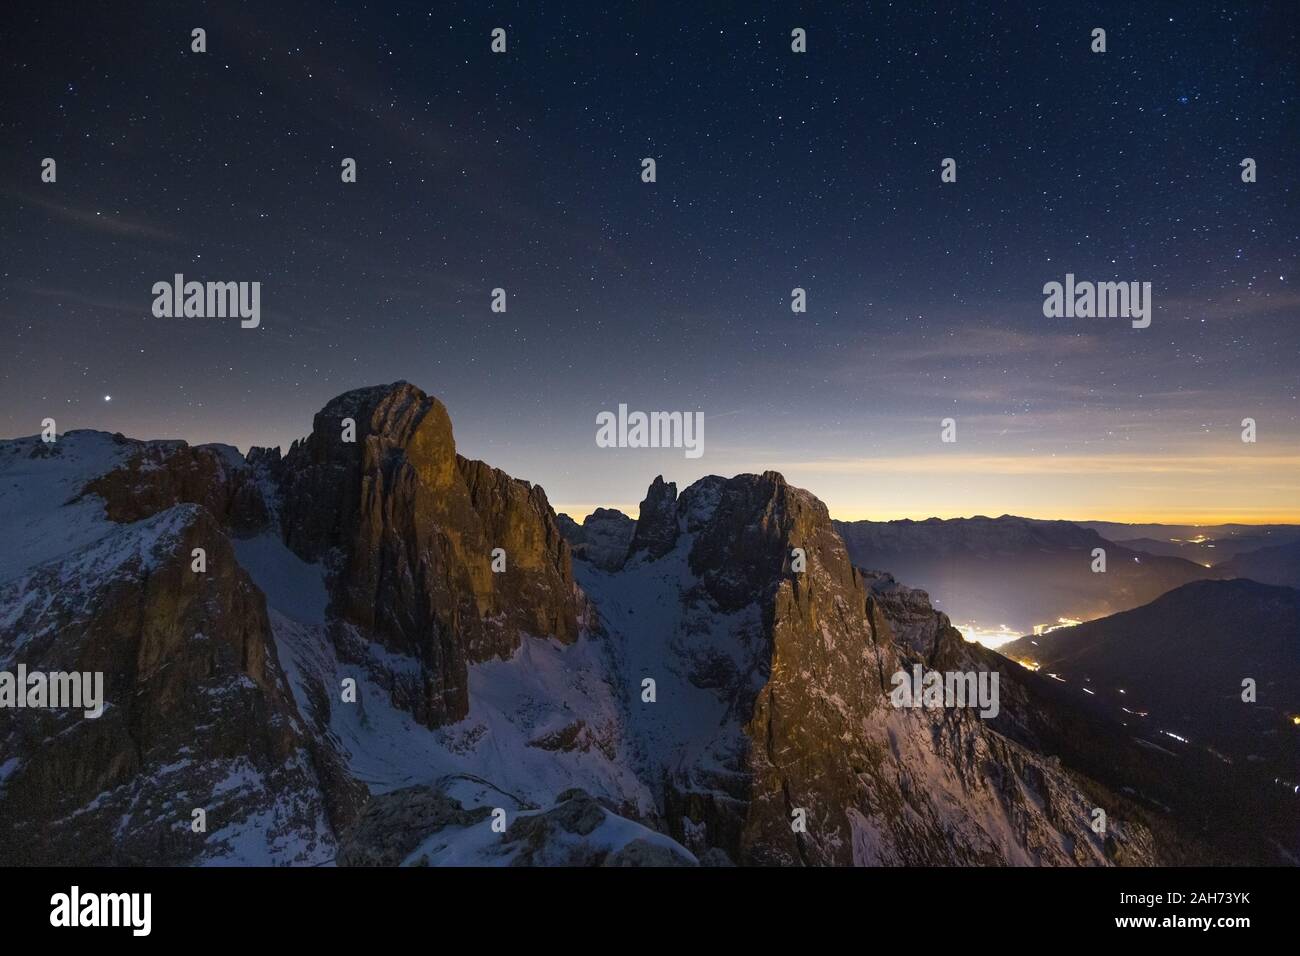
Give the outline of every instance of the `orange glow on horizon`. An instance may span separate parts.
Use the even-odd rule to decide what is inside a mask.
[[[1005,513],[1036,520],[1063,520],[1079,523],[1100,521],[1135,525],[1154,524],[1206,526],[1232,524],[1249,525],[1300,524],[1300,511],[1289,515],[1261,514],[1250,512],[1226,512],[1214,514],[1199,513],[1193,514],[1179,512],[1165,513],[1094,512],[1084,516],[1054,515],[1050,517],[1018,514],[998,508],[962,513],[941,513],[915,512],[893,513],[851,511],[831,514],[836,520],[847,521],[867,520],[884,521],[909,519],[919,521],[934,518],[947,520],[977,516],[997,517]]]
[[[1300,454],[1288,452],[1264,455],[1251,451],[1239,455],[1178,453],[1145,456],[1130,454],[1066,455],[946,455],[930,453],[861,458],[772,461],[775,456],[746,449],[743,454],[727,453],[710,463],[709,472],[723,476],[776,470],[792,485],[810,492],[824,502],[833,518],[844,521],[940,520],[1009,514],[1034,519],[1194,526],[1300,524]],[[628,488],[620,480],[611,496],[627,495],[621,504],[608,504],[635,518],[646,484]],[[691,467],[664,469],[664,479],[685,488],[702,475]],[[556,507],[579,521],[598,506],[589,500]]]
[[[905,512],[888,512],[865,509],[831,510],[831,518],[841,521],[870,520],[880,522],[909,519],[920,522],[934,517],[945,520],[978,516],[997,517],[1007,513],[1035,520],[1063,520],[1079,523],[1093,521],[1102,521],[1134,525],[1153,524],[1205,526],[1231,524],[1252,525],[1291,524],[1300,526],[1300,512],[1289,514],[1261,514],[1225,511],[1220,513],[1138,513],[1101,511],[1084,516],[1055,515],[1041,516],[1018,514],[999,508],[975,510],[960,513],[915,511]],[[597,508],[610,508],[618,510],[636,519],[640,504],[635,502],[630,504],[554,504],[554,512],[567,514],[580,524]]]

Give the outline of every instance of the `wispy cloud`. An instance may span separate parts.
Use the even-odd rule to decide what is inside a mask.
[[[36,206],[49,212],[61,219],[77,226],[121,237],[163,242],[179,242],[179,237],[165,229],[145,221],[95,209],[68,205],[26,193],[6,189],[3,194],[12,200]]]

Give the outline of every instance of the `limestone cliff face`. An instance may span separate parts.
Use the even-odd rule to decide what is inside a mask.
[[[704,549],[723,562],[704,573],[712,591],[732,601],[760,599],[770,611],[770,677],[756,699],[745,729],[753,744],[750,756],[752,794],[739,849],[745,862],[830,864],[852,862],[849,819],[846,812],[859,797],[857,775],[865,764],[863,722],[884,703],[879,656],[865,612],[866,592],[830,522],[825,506],[810,494],[788,486],[780,475],[769,471],[754,481],[732,484],[709,532],[702,535],[692,556],[698,566],[704,564]],[[798,807],[807,811],[806,833],[792,831],[792,812]],[[809,563],[803,571],[793,570],[795,557],[800,551]]]
[[[331,401],[315,418],[312,434],[293,446],[280,467],[280,512],[285,543],[307,561],[324,561],[332,571],[331,609],[336,617],[422,664],[425,690],[416,715],[431,726],[462,718],[468,711],[467,665],[512,654],[524,635],[550,636],[569,643],[577,637],[584,601],[573,580],[569,547],[561,536],[543,490],[456,454],[450,421],[443,404],[407,383],[351,391]],[[355,441],[344,441],[345,418],[355,423]]]
[[[577,639],[582,602],[577,599],[568,544],[561,535],[544,490],[479,461],[457,457],[457,465],[480,523],[485,542],[505,552],[506,571],[493,575],[483,599],[489,615],[501,621],[492,633],[497,643],[471,649],[470,658],[474,661],[511,654],[517,645],[520,634],[554,637],[567,644]]]
[[[668,798],[682,801],[687,816],[713,830],[719,845],[743,863],[826,864],[852,862],[852,838],[847,810],[858,799],[857,775],[866,762],[863,724],[883,702],[880,656],[866,612],[866,591],[831,523],[824,505],[809,493],[790,487],[779,473],[769,472],[726,480],[708,479],[684,492],[677,508],[683,530],[695,529],[688,561],[709,601],[722,613],[733,614],[755,605],[760,611],[762,637],[754,651],[764,679],[756,694],[746,688],[732,703],[748,742],[739,768],[747,783],[724,801],[700,794],[695,783]],[[806,831],[792,831],[792,814],[797,808],[807,815]]]
[[[306,739],[271,640],[264,599],[238,564],[218,522],[201,506],[181,505],[115,530],[98,541],[0,588],[0,665],[11,670],[21,662],[29,671],[102,672],[104,714],[88,719],[81,709],[0,710],[0,754],[15,755],[0,788],[0,863],[87,864],[189,863],[226,857],[246,827],[270,832],[258,862],[316,862],[332,856],[332,835],[315,761],[329,758]],[[206,571],[192,571],[192,549],[206,549]],[[207,832],[193,831],[194,809],[207,813]]]
[[[900,584],[891,574],[884,572],[862,571],[869,589],[868,598],[868,611],[876,625],[883,624],[894,638],[929,661],[936,652],[941,632],[950,626],[949,618],[932,608],[928,594],[923,590]]]

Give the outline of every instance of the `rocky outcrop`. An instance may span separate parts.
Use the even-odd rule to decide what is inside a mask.
[[[112,439],[128,449],[129,457],[124,464],[95,478],[84,486],[82,495],[96,495],[103,500],[106,514],[110,521],[122,523],[138,521],[180,504],[189,503],[200,505],[225,528],[240,533],[252,532],[265,526],[270,516],[253,471],[234,447],[219,445],[190,446],[183,442],[138,442],[117,434]]]
[[[432,726],[463,718],[469,707],[466,672],[469,663],[511,655],[524,635],[551,636],[568,643],[576,638],[585,605],[572,577],[570,554],[543,491],[486,465],[457,456],[450,421],[443,405],[407,383],[351,391],[331,401],[316,417],[311,435],[291,447],[280,468],[280,512],[285,543],[306,561],[324,561],[332,572],[331,611],[395,651],[416,657],[423,666],[425,693],[415,713]]]
[[[336,862],[341,866],[400,866],[429,837],[449,827],[459,829],[484,824],[491,811],[485,807],[469,810],[437,788],[425,786],[413,786],[379,796],[368,801],[353,826],[348,829],[341,841]]]
[[[948,618],[934,609],[925,590],[909,587],[898,582],[887,572],[861,571],[868,585],[868,613],[877,629],[887,628],[891,636],[928,660],[935,652],[940,632],[951,625]]]
[[[485,806],[470,811],[437,787],[417,786],[374,797],[342,841],[338,861],[342,866],[467,864],[525,866],[691,866],[697,863],[685,850],[668,839],[616,815],[583,790],[575,788],[562,792],[550,809],[505,815],[490,821],[491,811]]]
[[[699,581],[699,596],[723,614],[737,614],[747,607],[758,608],[760,624],[749,645],[759,682],[735,684],[728,703],[741,724],[746,742],[732,780],[719,790],[721,778],[691,773],[681,778],[667,798],[673,809],[681,808],[696,836],[742,863],[850,863],[852,840],[845,810],[855,799],[855,764],[862,766],[864,741],[856,728],[883,703],[878,656],[865,610],[866,595],[830,522],[824,506],[808,493],[790,487],[778,473],[772,472],[692,485],[680,498],[681,525],[695,527],[687,561]],[[804,832],[792,830],[792,814],[797,810],[810,816]]]
[[[314,863],[332,857],[332,835],[315,763],[330,757],[307,740],[270,638],[264,599],[239,566],[217,521],[201,506],[182,505],[118,528],[96,542],[0,588],[0,668],[103,674],[103,714],[95,719],[80,709],[0,710],[0,754],[10,755],[0,788],[0,863],[175,864],[227,859],[238,863]],[[206,550],[206,570],[194,571],[193,549]],[[204,811],[206,830],[196,831],[195,810]]]
[[[632,518],[615,509],[597,508],[579,525],[569,515],[561,514],[557,516],[557,524],[571,547],[574,559],[585,561],[602,570],[613,571],[621,569],[627,559],[636,523]]]

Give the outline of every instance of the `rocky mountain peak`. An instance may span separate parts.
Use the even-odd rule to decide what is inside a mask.
[[[659,558],[673,549],[676,543],[679,530],[676,511],[677,493],[676,483],[664,482],[662,475],[655,478],[640,506],[639,514],[628,553],[629,560],[642,552],[652,559]]]
[[[314,418],[311,435],[292,445],[283,462],[281,522],[286,543],[309,562],[321,559],[331,548],[345,546],[356,538],[364,497],[371,488],[364,484],[366,477],[392,480],[395,470],[406,466],[431,490],[452,484],[455,471],[455,448],[450,419],[443,404],[407,382],[351,390],[329,401]]]
[[[695,505],[695,513],[701,518],[690,556],[691,569],[703,578],[714,599],[725,609],[739,608],[749,603],[792,573],[795,561],[794,548],[802,548],[806,556],[815,547],[833,567],[832,572],[836,580],[851,587],[852,569],[824,504],[807,492],[792,486],[778,473],[770,470],[759,475],[743,474],[730,479],[709,480],[709,484],[697,490],[694,485],[682,498]],[[701,507],[702,499],[708,502],[707,510]]]
[[[571,547],[575,558],[586,561],[603,570],[612,571],[621,568],[627,558],[636,522],[617,509],[597,508],[580,525],[566,514],[557,515],[558,526]]]
[[[457,454],[450,419],[443,404],[407,382],[352,390],[332,400],[315,416],[312,434],[292,447],[280,471],[279,501],[284,542],[305,561],[325,561],[331,572],[331,607],[336,616],[396,651],[416,657],[424,667],[420,693],[413,695],[417,717],[433,725],[460,718],[469,708],[465,672],[468,663],[511,654],[525,634],[550,635],[564,641],[575,640],[583,601],[572,579],[571,556],[543,490]]]

